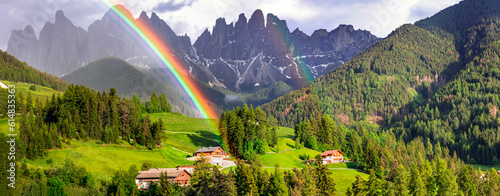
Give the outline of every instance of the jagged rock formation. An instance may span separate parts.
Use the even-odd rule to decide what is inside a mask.
[[[272,14],[267,14],[266,21],[261,10],[256,10],[247,22],[245,14],[240,14],[237,23],[226,24],[224,17],[218,19],[211,33],[207,29],[200,36],[193,45],[199,57],[204,59],[201,63],[208,67],[217,80],[228,88],[237,90],[250,88],[256,86],[269,86],[278,81],[288,81],[303,78],[311,75],[315,78],[328,72],[344,63],[367,47],[379,40],[378,38],[366,31],[356,30],[350,25],[341,25],[336,29],[330,32],[324,29],[317,30],[310,37],[296,28],[291,34],[285,21]]]
[[[279,80],[293,85],[295,80],[302,80],[307,77],[314,78],[327,72],[339,66],[380,39],[366,31],[356,30],[350,25],[342,25],[330,32],[323,29],[317,30],[310,37],[297,29],[290,33],[285,21],[272,14],[268,14],[265,19],[262,10],[256,10],[248,20],[244,14],[240,14],[237,23],[227,24],[224,18],[219,18],[211,32],[207,29],[198,38],[192,46],[189,36],[178,36],[167,24],[154,13],[150,17],[143,11],[136,20],[149,26],[160,39],[170,50],[170,54],[165,54],[177,58],[185,68],[184,74],[189,75],[202,82],[236,91],[252,91],[256,88],[270,86]],[[55,23],[46,23],[43,28],[38,39],[32,27],[28,26],[23,30],[14,30],[8,45],[8,52],[38,69],[54,75],[63,76],[97,59],[108,57],[120,58],[135,66],[144,68],[159,80],[163,82],[169,82],[168,76],[158,69],[165,69],[158,61],[140,39],[130,36],[131,29],[127,29],[118,22],[119,18],[110,10],[99,20],[90,25],[87,31],[75,26],[61,11],[57,11]]]

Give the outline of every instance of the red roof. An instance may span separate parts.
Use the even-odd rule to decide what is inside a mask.
[[[330,151],[326,151],[321,154],[321,156],[328,156],[334,154],[339,153],[343,155],[344,153],[339,150],[328,150]]]

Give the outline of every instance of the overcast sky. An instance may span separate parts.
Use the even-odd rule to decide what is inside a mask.
[[[461,0],[272,0],[147,0],[120,0],[119,2],[125,6],[137,18],[141,11],[146,11],[149,16],[154,12],[167,22],[177,34],[189,34],[193,43],[205,28],[211,30],[217,18],[224,17],[228,23],[237,21],[239,13],[244,13],[248,20],[255,9],[261,9],[265,14],[272,13],[276,15],[282,20],[286,20],[291,32],[297,27],[309,35],[315,30],[321,28],[333,31],[339,24],[352,24],[355,29],[365,29],[380,37],[385,37],[396,28],[405,23],[412,23],[420,19],[431,16],[439,11],[460,1]],[[76,25],[86,30],[93,21],[100,19],[109,8],[100,0],[17,0],[13,1],[7,0],[0,0],[0,11],[3,15],[0,21],[0,50],[6,50],[8,41],[12,30],[24,28],[28,24],[33,26],[38,35],[46,21],[54,22],[55,10],[63,10],[66,16]]]

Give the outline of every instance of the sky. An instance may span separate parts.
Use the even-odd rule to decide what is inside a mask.
[[[137,18],[143,10],[150,16],[153,11],[161,18],[179,35],[187,34],[193,43],[200,34],[207,28],[211,31],[217,18],[224,17],[227,23],[236,22],[240,13],[244,13],[248,20],[255,9],[261,9],[265,14],[271,13],[286,21],[291,32],[297,27],[309,36],[314,30],[321,29],[333,30],[341,24],[351,24],[356,29],[367,30],[379,37],[385,37],[395,29],[400,26],[407,23],[413,23],[419,20],[433,15],[443,9],[459,2],[461,0],[272,0],[141,0],[112,0],[123,5]],[[100,19],[109,8],[100,0],[18,0],[14,1],[8,0],[0,0],[0,12],[3,16],[0,20],[0,50],[7,50],[7,46],[12,30],[22,29],[27,25],[31,25],[37,34],[37,38],[46,21],[54,22],[55,12],[61,9],[74,24],[86,30],[91,23]]]

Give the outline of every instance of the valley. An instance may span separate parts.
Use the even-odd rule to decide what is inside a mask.
[[[36,28],[30,25],[21,30],[12,30],[7,52],[0,51],[0,80],[7,85],[15,85],[16,92],[0,88],[0,141],[8,140],[16,142],[0,142],[0,152],[16,152],[15,161],[5,153],[0,154],[0,176],[13,176],[17,179],[0,178],[0,193],[7,195],[334,195],[500,195],[500,14],[500,3],[495,0],[463,0],[432,15],[395,28],[383,39],[365,30],[355,30],[353,25],[341,24],[333,30],[316,29],[309,35],[298,28],[290,32],[289,26],[295,26],[299,18],[284,14],[287,20],[283,20],[274,14],[255,9],[241,13],[237,18],[219,17],[211,28],[205,28],[193,43],[187,34],[179,35],[166,23],[174,23],[160,8],[150,9],[151,13],[107,2],[104,15],[84,29],[75,25],[62,10],[55,11],[55,18]]]

